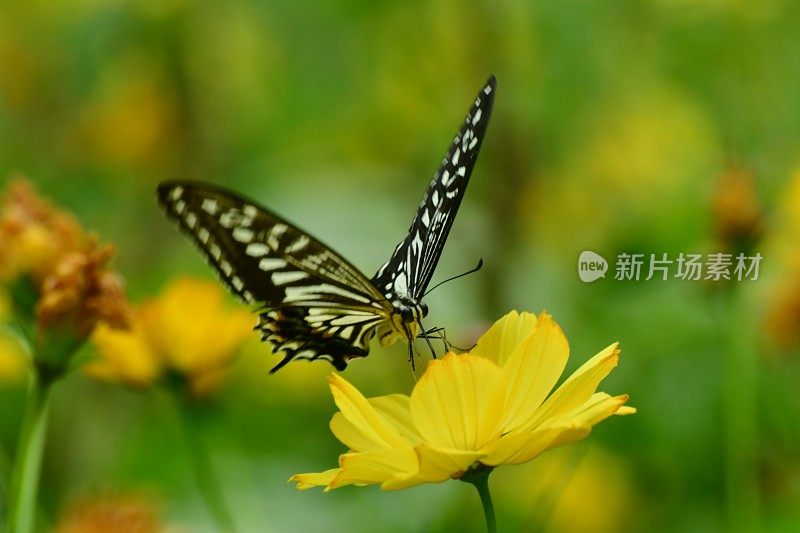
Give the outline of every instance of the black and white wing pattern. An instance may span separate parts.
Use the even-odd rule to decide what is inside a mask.
[[[231,292],[246,302],[260,307],[257,329],[262,331],[262,340],[269,340],[277,352],[282,351],[285,357],[272,371],[277,370],[293,359],[327,359],[339,370],[344,369],[350,359],[367,356],[369,341],[377,327],[389,322],[393,307],[362,273],[328,246],[256,203],[217,186],[189,181],[169,181],[158,185],[157,197],[165,211],[191,239]]]
[[[375,286],[388,297],[399,294],[406,295],[415,301],[421,299],[431,279],[461,202],[480,149],[492,109],[496,85],[496,79],[492,75],[481,90],[429,185],[413,219],[406,238],[397,245],[391,258],[378,271],[372,280]]]
[[[166,213],[195,244],[231,292],[246,302],[258,306],[259,318],[256,328],[284,357],[271,371],[277,370],[293,359],[327,359],[340,371],[345,368],[349,360],[368,355],[369,342],[376,334],[384,346],[400,338],[411,342],[421,329],[420,322],[428,310],[420,300],[432,276],[472,172],[491,112],[496,80],[491,76],[480,93],[430,184],[413,220],[407,237],[398,245],[390,259],[371,280],[328,246],[258,204],[235,193],[209,184],[187,181],[171,181],[160,184],[157,191],[158,199]]]

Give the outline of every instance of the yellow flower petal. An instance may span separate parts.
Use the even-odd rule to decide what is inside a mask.
[[[452,478],[458,478],[474,463],[482,459],[486,454],[480,452],[445,449],[423,443],[415,449],[419,464],[416,476],[428,482],[440,482]]]
[[[422,442],[422,438],[415,426],[410,411],[410,397],[402,394],[393,394],[367,399],[378,414],[401,435],[401,437],[413,445]]]
[[[512,431],[520,427],[532,417],[554,386],[566,365],[569,354],[568,342],[561,329],[548,314],[542,313],[539,317],[533,334],[521,342],[508,359],[503,367],[503,380],[502,388],[506,393],[505,416],[502,425],[504,432]]]
[[[349,453],[341,455],[339,459],[340,470],[327,486],[332,489],[351,484],[380,484],[395,477],[414,473],[417,469],[417,457],[412,448],[402,450],[391,449],[362,453]]]
[[[488,454],[481,462],[490,466],[498,466],[502,464],[520,464],[531,460],[540,454],[549,449],[560,445],[560,439],[570,439],[577,440],[589,434],[591,427],[578,427],[570,425],[561,426],[551,426],[537,429],[529,432],[509,434],[494,442],[487,450]]]
[[[297,474],[290,477],[288,482],[295,482],[297,490],[306,490],[318,486],[323,486],[327,487],[330,483],[341,470],[338,468],[333,468],[320,473],[313,473]]]
[[[494,323],[480,338],[470,354],[492,360],[502,367],[515,348],[525,339],[532,334],[537,321],[536,314],[525,312],[519,313],[513,310]]]
[[[567,423],[592,426],[614,414],[622,414],[620,415],[632,414],[637,411],[633,408],[624,406],[628,399],[628,395],[621,395],[612,397],[606,393],[596,393],[583,405],[571,413],[566,415],[556,423]]]
[[[482,447],[487,442],[498,435],[498,424],[502,415],[502,396],[496,392],[501,379],[501,369],[491,360],[470,355],[449,354],[442,359],[431,361],[425,373],[417,383],[411,395],[410,408],[414,423],[420,434],[427,443],[441,448],[474,451]]]
[[[591,398],[600,382],[606,377],[617,364],[619,356],[618,343],[614,343],[594,356],[571,375],[542,405],[536,412],[524,425],[530,428],[534,428],[544,423],[549,419],[557,419],[582,405]]]
[[[398,431],[381,416],[376,411],[370,403],[359,391],[343,378],[334,372],[329,378],[330,387],[336,404],[342,415],[349,422],[349,426],[334,418],[331,423],[332,430],[336,426],[336,431],[345,431],[348,439],[355,439],[351,442],[358,444],[354,449],[369,451],[390,448],[411,448],[411,443],[403,438]]]
[[[413,424],[409,409],[409,397],[401,394],[394,394],[367,399],[367,401],[381,420],[396,432],[411,446],[423,441]],[[351,451],[360,452],[376,451],[388,447],[384,439],[376,438],[371,426],[367,426],[368,430],[364,432],[364,424],[357,425],[352,422],[341,412],[336,412],[332,418],[330,428],[337,439],[349,447]]]

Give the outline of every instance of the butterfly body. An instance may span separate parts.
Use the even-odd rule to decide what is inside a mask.
[[[293,359],[326,359],[341,371],[350,360],[368,355],[370,341],[376,337],[384,347],[402,339],[411,342],[421,332],[421,321],[429,312],[422,299],[442,250],[472,170],[491,110],[495,84],[493,76],[479,94],[442,163],[430,183],[405,239],[398,244],[388,262],[370,279],[331,248],[266,208],[229,190],[210,184],[188,181],[167,181],[158,186],[157,197],[165,212],[194,243],[230,291],[245,302],[258,306],[258,320],[255,329],[285,357],[271,371],[279,369]]]

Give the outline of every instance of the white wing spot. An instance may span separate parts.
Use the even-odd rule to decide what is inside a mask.
[[[209,247],[209,251],[214,259],[219,260],[219,259],[221,255],[221,250],[218,245],[212,243]]]
[[[326,294],[331,294],[346,297],[364,303],[370,303],[369,299],[358,294],[346,290],[337,286],[329,284],[319,284],[321,285],[287,287],[284,302],[291,302],[302,301],[307,299],[314,300],[319,300],[319,295]]]
[[[247,246],[246,251],[246,255],[253,257],[259,257],[265,255],[269,252],[269,248],[266,244],[262,243],[252,243]]]
[[[202,243],[205,244],[207,243],[210,236],[210,235],[209,231],[205,228],[200,228],[197,233],[198,236]]]
[[[447,186],[449,182],[450,174],[448,170],[444,170],[444,171],[441,177],[441,183],[446,186]]]
[[[400,272],[394,281],[394,289],[395,293],[400,294],[407,294],[407,280],[405,272]]]
[[[446,193],[447,198],[452,199],[458,194],[458,188],[457,188],[447,192]]]
[[[185,220],[187,224],[190,229],[193,229],[197,221],[197,218],[195,214],[191,212],[188,212],[185,216]]]
[[[430,222],[428,211],[429,210],[425,209],[422,214],[421,217],[421,222],[422,222],[424,226],[428,227]]]
[[[241,291],[244,286],[243,282],[239,277],[235,276],[231,278],[231,282],[237,291]]]
[[[211,215],[215,215],[218,210],[218,204],[216,200],[212,199],[204,199],[201,205],[201,209]]]
[[[482,115],[482,109],[478,108],[474,116],[473,115],[472,124],[473,126],[477,124],[479,121]]]
[[[238,227],[233,230],[232,234],[234,239],[242,243],[249,243],[253,238],[254,234],[252,230],[246,228]]]
[[[183,187],[177,186],[170,193],[170,198],[174,201],[180,198],[183,192]]]
[[[252,218],[256,216],[257,214],[257,210],[254,206],[250,205],[246,205],[243,209],[244,214],[248,217]]]
[[[183,213],[185,209],[186,205],[185,201],[181,200],[179,200],[175,202],[174,207],[175,212],[179,214]]]
[[[288,246],[285,250],[286,253],[293,253],[299,251],[303,249],[307,246],[310,241],[309,237],[305,235],[302,235]]]
[[[442,180],[442,183],[445,187],[449,187],[455,179],[455,175],[449,175],[449,173],[448,172],[449,179],[445,180]]]
[[[415,235],[414,239],[412,241],[412,247],[418,254],[422,249],[423,244],[418,231]]]
[[[369,313],[361,313],[357,315],[350,314],[339,316],[331,320],[331,325],[338,326],[344,326],[362,323],[362,322],[369,321],[375,318],[373,314]]]
[[[339,336],[345,339],[349,340],[354,330],[354,326],[350,326],[343,328],[339,334]]]
[[[477,137],[473,137],[469,144],[469,147],[467,147],[471,150],[474,148],[478,141]]]
[[[484,92],[486,95],[490,94],[492,89],[490,85],[489,87],[488,85],[484,88]]]
[[[263,258],[259,263],[259,269],[266,271],[274,270],[276,269],[285,267],[288,264],[285,260],[277,258]]]
[[[291,272],[274,272],[271,276],[271,281],[276,285],[282,285],[303,279],[309,276],[307,273],[300,271],[295,271]]]
[[[463,177],[464,175],[465,177],[465,166],[460,166],[455,173]]]
[[[461,150],[458,148],[456,148],[451,160],[452,165],[457,165],[459,161]]]
[[[223,260],[220,264],[220,267],[226,276],[230,276],[232,272],[232,265],[227,261]]]
[[[431,196],[431,200],[434,206],[438,207],[440,198],[437,190],[434,190]]]
[[[268,236],[267,241],[271,248],[277,250],[279,247],[279,242],[278,240],[281,236],[288,228],[285,224],[275,224],[270,230]]]

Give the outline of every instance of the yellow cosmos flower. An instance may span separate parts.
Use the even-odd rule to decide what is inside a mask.
[[[141,305],[136,311],[131,329],[124,331],[101,327],[92,335],[101,357],[86,368],[89,373],[98,378],[140,386],[151,383],[166,370],[177,372],[187,378],[194,393],[202,395],[214,388],[251,333],[253,320],[249,312],[243,309],[231,309],[225,305],[223,292],[218,283],[191,279],[179,279],[168,286],[162,295]]]
[[[328,490],[351,484],[380,484],[384,490],[400,489],[426,483],[455,479],[502,465],[528,462],[549,449],[576,441],[588,435],[595,424],[614,414],[633,414],[635,409],[625,406],[628,395],[611,396],[595,389],[618,363],[619,348],[616,342],[595,355],[553,391],[567,363],[569,348],[563,332],[550,316],[512,311],[493,325],[468,354],[458,355],[450,353],[441,359],[432,361],[410,395],[391,395],[368,399],[342,377],[332,374],[330,385],[338,410],[331,422],[331,431],[351,450],[339,457],[339,467],[319,473],[294,475],[290,480],[295,482],[300,490],[322,485]]]

